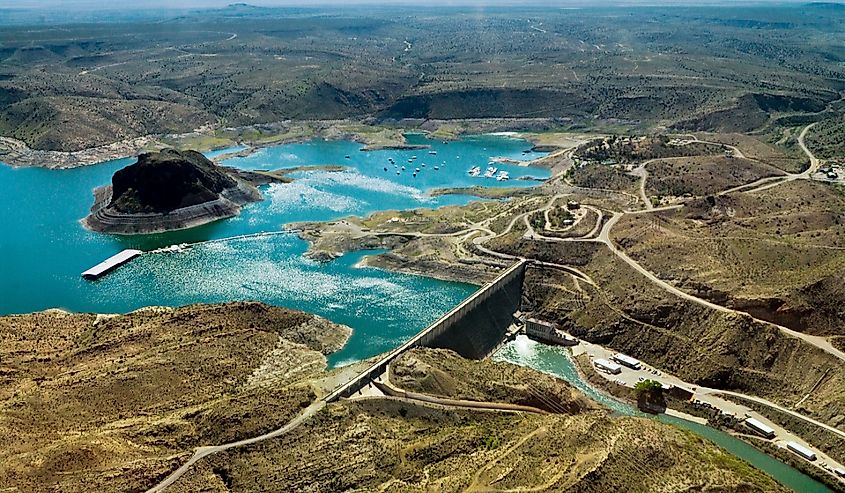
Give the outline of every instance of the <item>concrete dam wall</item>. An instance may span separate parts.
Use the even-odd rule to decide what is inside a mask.
[[[482,359],[490,356],[503,340],[507,328],[513,323],[513,314],[520,309],[525,269],[525,264],[521,262],[509,269],[493,282],[468,299],[429,328],[420,339],[419,346],[450,349],[468,359]]]
[[[520,260],[504,271],[497,277],[404,344],[393,350],[355,378],[328,395],[324,400],[329,403],[352,395],[383,373],[391,362],[410,348],[421,346],[451,349],[468,359],[482,359],[490,355],[504,339],[507,327],[512,323],[514,313],[520,308],[523,285],[527,261]]]

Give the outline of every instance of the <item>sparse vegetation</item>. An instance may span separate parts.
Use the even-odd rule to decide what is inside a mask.
[[[25,24],[42,20],[22,9],[0,35],[2,70],[0,85],[0,135],[14,137],[37,149],[75,150],[143,135],[189,132],[200,127],[218,129],[195,139],[214,147],[240,138],[279,142],[309,133],[306,127],[238,136],[235,128],[289,120],[363,119],[366,123],[406,118],[450,120],[488,118],[545,119],[546,131],[577,132],[590,129],[611,133],[664,126],[684,130],[750,131],[777,119],[818,112],[837,97],[843,75],[836,35],[842,30],[842,19],[805,6],[749,7],[722,10],[674,9],[670,16],[660,7],[584,9],[578,14],[525,7],[517,11],[486,11],[483,17],[466,7],[422,14],[412,9],[348,10],[337,16],[318,9],[306,12],[267,8],[242,10],[237,4],[223,9],[199,10],[177,17],[168,11],[139,13],[105,24],[80,24],[72,15],[51,21],[65,23],[60,29],[31,29]],[[473,123],[447,123],[431,128],[437,138],[450,139],[474,127]],[[392,129],[367,132],[375,147],[395,140]],[[542,17],[542,28],[525,21]]]

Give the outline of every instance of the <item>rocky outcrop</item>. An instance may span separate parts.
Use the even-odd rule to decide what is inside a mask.
[[[90,214],[82,221],[85,226],[96,231],[118,234],[142,234],[184,229],[237,215],[244,204],[261,200],[261,196],[257,189],[225,168],[221,168],[197,152],[167,149],[160,152],[140,154],[137,162],[116,172],[113,177],[112,184],[95,190],[95,202]]]

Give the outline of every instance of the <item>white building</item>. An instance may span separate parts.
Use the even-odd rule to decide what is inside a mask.
[[[788,442],[787,447],[788,449],[809,461],[815,461],[817,457],[815,453],[811,450],[796,442]]]
[[[640,362],[637,360],[621,353],[618,353],[612,357],[614,361],[622,365],[630,368],[635,370],[639,370],[642,366]]]
[[[567,346],[573,346],[578,344],[579,340],[557,329],[555,324],[539,320],[532,318],[528,318],[525,323],[526,334],[531,338],[542,342]]]
[[[753,418],[749,418],[745,420],[745,425],[752,430],[757,433],[764,437],[769,439],[774,438],[776,432],[772,428],[766,425],[760,421]]]
[[[603,359],[597,359],[593,362],[595,367],[599,370],[604,371],[611,374],[619,374],[622,370],[621,366],[613,362]]]

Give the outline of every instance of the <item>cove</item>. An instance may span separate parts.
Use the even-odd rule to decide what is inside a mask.
[[[301,257],[308,245],[293,234],[253,237],[224,241],[209,241],[282,229],[287,222],[322,221],[392,209],[398,210],[466,203],[476,198],[461,195],[429,196],[428,191],[440,187],[495,186],[532,186],[538,182],[518,177],[548,178],[549,170],[500,164],[496,167],[510,172],[510,181],[469,177],[467,170],[474,165],[484,168],[492,157],[528,160],[540,157],[527,141],[501,136],[481,135],[447,143],[409,134],[409,143],[429,145],[429,149],[364,151],[358,142],[318,140],[263,148],[250,155],[226,160],[224,165],[247,169],[274,169],[338,163],[349,168],[345,172],[303,171],[294,174],[296,182],[262,187],[265,200],[245,207],[240,216],[187,230],[162,234],[130,236],[113,236],[86,231],[79,222],[93,204],[92,189],[109,183],[113,172],[135,161],[129,158],[69,170],[0,167],[0,215],[4,229],[0,237],[0,314],[25,313],[56,307],[78,312],[124,313],[148,305],[178,306],[183,304],[254,300],[311,312],[353,327],[353,336],[343,350],[329,357],[332,367],[359,360],[390,350],[439,317],[475,290],[474,286],[356,266],[368,252],[357,252],[328,263],[318,263]],[[202,242],[183,252],[147,254],[97,282],[81,280],[80,272],[127,247],[148,251],[173,244]],[[241,148],[231,148],[207,154],[212,158]],[[422,171],[413,178],[412,169],[419,167]]]
[[[649,417],[690,431],[709,440],[730,453],[742,459],[797,493],[833,493],[831,489],[794,468],[764,453],[743,441],[714,428],[674,417],[660,414],[655,418],[594,388],[580,376],[566,349],[537,343],[522,335],[504,345],[492,358],[498,361],[505,361],[524,366],[564,379],[594,400],[604,405],[616,413],[629,416]]]

